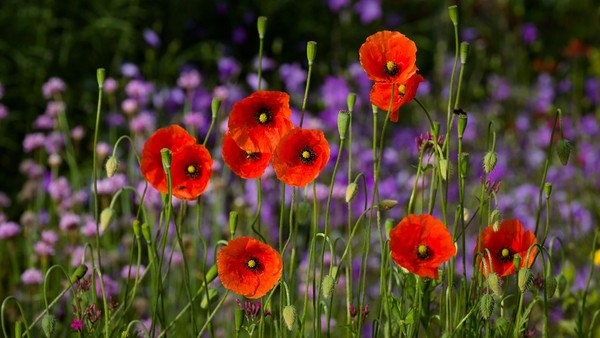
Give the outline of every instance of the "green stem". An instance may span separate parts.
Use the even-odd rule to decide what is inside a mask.
[[[265,239],[260,232],[260,215],[262,204],[262,189],[261,178],[257,178],[256,180],[257,186],[257,209],[254,217],[251,223],[251,228],[254,233],[261,239],[261,241],[266,243]],[[258,229],[254,228],[258,223]]]

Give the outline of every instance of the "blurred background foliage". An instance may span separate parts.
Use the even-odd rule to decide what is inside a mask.
[[[265,55],[282,63],[298,62],[305,68],[305,45],[310,39],[319,42],[313,82],[318,85],[328,74],[345,74],[349,63],[358,61],[358,49],[367,36],[381,29],[399,30],[417,42],[419,69],[431,83],[432,93],[439,93],[448,80],[443,73],[445,56],[453,53],[453,35],[446,8],[456,2],[410,0],[268,1],[107,0],[103,1],[57,0],[38,1],[4,0],[0,3],[0,81],[5,87],[3,102],[10,110],[9,116],[0,123],[0,165],[4,179],[0,181],[0,189],[13,197],[24,182],[17,170],[23,154],[22,140],[25,134],[33,130],[32,122],[44,109],[46,102],[41,91],[42,84],[55,75],[68,84],[66,99],[70,126],[81,125],[93,131],[97,90],[94,70],[104,66],[108,75],[118,77],[121,64],[130,62],[139,66],[145,78],[156,83],[174,84],[183,66],[192,65],[201,71],[206,89],[218,84],[216,61],[223,56],[232,57],[242,64],[241,80],[245,73],[254,71],[252,63],[257,53],[256,19],[260,14],[269,17],[265,45]],[[517,86],[532,86],[535,76],[543,71],[561,74],[557,77],[572,78],[574,88],[572,106],[564,107],[568,114],[590,106],[584,99],[582,82],[587,75],[600,76],[600,56],[596,48],[587,59],[571,59],[569,68],[560,62],[568,58],[569,48],[577,40],[584,46],[597,45],[600,34],[600,7],[595,0],[576,1],[472,0],[459,2],[461,35],[467,29],[473,29],[470,65],[467,70],[467,86],[463,96],[465,100],[483,100],[490,94],[485,82],[488,73],[502,74]],[[532,23],[538,28],[538,39],[526,47],[520,36],[524,23]],[[276,72],[264,74],[271,88],[283,88]],[[153,47],[144,38],[144,32],[149,29],[156,33],[161,42]],[[369,21],[362,18],[374,5],[380,9],[379,16]],[[338,9],[331,9],[335,3],[344,5]],[[439,106],[442,110],[444,99],[440,98]],[[511,113],[509,106],[504,110],[510,117]]]

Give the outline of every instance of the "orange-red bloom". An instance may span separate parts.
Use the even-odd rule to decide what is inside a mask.
[[[475,253],[483,253],[488,269],[492,269],[498,276],[503,277],[512,274],[516,272],[513,263],[514,254],[520,254],[522,258],[520,268],[529,267],[533,264],[533,260],[536,253],[536,247],[532,249],[529,257],[526,257],[530,247],[537,242],[534,234],[530,231],[525,232],[521,223],[517,218],[512,220],[504,220],[499,226],[498,231],[494,231],[493,227],[489,226],[482,231],[475,249]],[[482,261],[478,265],[480,270],[486,277],[488,274]],[[491,267],[489,257],[485,249],[488,249],[491,257]]]
[[[228,131],[226,132],[223,138],[222,147],[222,156],[224,161],[233,172],[244,179],[260,178],[271,161],[271,153],[249,152],[241,149],[233,139]]]
[[[229,241],[227,246],[221,248],[217,254],[217,265],[219,278],[224,287],[236,293],[244,296],[248,298],[258,298],[263,296],[275,286],[281,277],[283,265],[281,255],[270,246],[253,238],[247,237],[240,237]]]
[[[394,98],[390,116],[390,120],[394,122],[398,122],[398,111],[400,107],[409,102],[415,97],[419,84],[425,81],[421,75],[415,73],[405,84],[394,84]],[[392,83],[376,82],[373,87],[370,93],[370,100],[372,104],[385,111],[389,109],[392,87]]]
[[[442,222],[429,214],[415,215],[411,214],[405,218],[390,231],[390,247],[392,259],[400,266],[413,273],[422,277],[438,279],[438,267],[456,254],[456,247],[448,230]]]
[[[185,146],[196,144],[196,139],[190,135],[181,127],[177,125],[172,125],[165,128],[161,128],[151,135],[144,145],[142,152],[141,165],[141,172],[145,179],[156,189],[162,193],[168,193],[168,188],[166,178],[162,163],[161,149],[166,148],[175,153]]]
[[[213,160],[209,152],[203,145],[197,144],[184,146],[177,151],[172,153],[171,174],[172,180],[172,192],[175,197],[187,200],[192,200],[196,198],[205,191],[208,186],[209,181],[212,171]]]
[[[380,31],[368,37],[359,49],[359,59],[362,66],[370,79],[377,82],[398,83],[402,84],[407,83],[408,79],[419,69],[415,66],[417,49],[415,43],[404,35],[398,32],[386,31]]]
[[[283,92],[271,91],[258,91],[240,101],[235,103],[229,116],[228,125],[229,131],[232,137],[241,149],[251,152],[272,153],[276,147],[279,141],[287,132],[294,127],[290,119],[291,114],[291,110],[289,106],[289,95]]]
[[[330,156],[330,147],[322,131],[318,130],[307,130],[295,128],[283,137],[277,147],[273,156],[273,167],[279,180],[291,186],[303,187],[314,180],[318,176],[329,160]]]

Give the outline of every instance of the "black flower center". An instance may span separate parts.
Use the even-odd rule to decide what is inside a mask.
[[[187,178],[192,179],[197,179],[201,174],[200,166],[196,163],[190,163],[192,164],[188,164],[185,168],[185,174]]]
[[[504,263],[511,262],[513,261],[514,253],[514,251],[510,248],[503,248],[497,252],[497,255],[498,259]]]
[[[268,107],[265,107],[261,108],[256,112],[254,116],[257,122],[262,125],[266,125],[270,123],[271,122],[273,118],[273,114],[270,109],[266,108]]]
[[[399,68],[398,64],[393,61],[387,61],[384,67],[384,72],[389,76],[393,76],[397,75],[400,71],[400,66]]]
[[[314,162],[317,156],[313,148],[309,146],[305,146],[299,153],[298,155],[301,161],[304,165],[312,165]]]
[[[263,266],[262,265],[258,259],[254,257],[251,257],[246,263],[246,268],[254,273],[259,273],[263,270]]]
[[[252,161],[256,161],[260,160],[261,156],[261,153],[259,152],[252,152],[244,151],[244,156],[246,160]]]
[[[428,246],[423,244],[419,244],[417,247],[417,251],[416,252],[417,258],[424,260],[428,259],[431,255],[432,254],[431,250]]]

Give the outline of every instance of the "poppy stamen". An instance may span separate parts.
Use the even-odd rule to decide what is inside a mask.
[[[245,159],[252,161],[256,161],[260,160],[261,156],[261,153],[257,152],[253,152],[245,151],[244,153]]]
[[[504,248],[500,250],[497,255],[500,261],[501,260],[503,262],[512,262],[513,260],[514,252],[509,248]]]
[[[185,167],[186,172],[185,173],[186,177],[191,178],[189,179],[194,179],[198,178],[201,174],[199,166],[196,163],[192,163]]]
[[[429,258],[431,254],[429,247],[423,244],[419,244],[417,248],[417,257],[420,259],[425,260]]]
[[[273,115],[271,111],[267,108],[261,108],[256,112],[255,117],[258,123],[262,125],[266,125],[272,121]]]
[[[400,71],[400,67],[393,61],[387,61],[384,68],[385,73],[389,76],[393,76],[397,75]]]
[[[299,157],[302,163],[306,165],[310,165],[313,164],[316,158],[316,154],[312,148],[308,146],[306,146],[299,152]]]
[[[262,266],[257,258],[253,257],[246,262],[246,268],[251,271],[255,273],[257,273],[261,272],[262,268]]]

